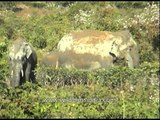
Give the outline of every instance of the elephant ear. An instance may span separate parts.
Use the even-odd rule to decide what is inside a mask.
[[[14,58],[15,54],[14,55],[14,50],[13,46],[9,46],[8,50],[9,52],[9,56],[11,59]]]
[[[28,59],[32,53],[32,49],[30,45],[27,43],[25,43],[25,52]]]

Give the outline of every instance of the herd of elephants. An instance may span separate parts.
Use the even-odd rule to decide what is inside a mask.
[[[90,71],[99,69],[112,67],[118,58],[123,58],[126,63],[127,63],[128,67],[133,68],[139,65],[139,51],[137,43],[133,40],[131,33],[127,30],[118,31],[114,32],[94,30],[82,30],[80,31],[72,32],[62,37],[57,46],[57,51],[53,51],[45,55],[40,62],[41,64],[54,67],[54,68],[58,68],[62,67],[70,69],[70,68],[74,68],[82,70]],[[35,82],[35,72],[34,74],[37,64],[37,56],[36,52],[32,46],[25,39],[25,38],[20,37],[14,40],[13,40],[12,44],[9,45],[8,50],[9,48],[10,71],[10,85],[11,87],[15,87],[21,85],[27,81]]]

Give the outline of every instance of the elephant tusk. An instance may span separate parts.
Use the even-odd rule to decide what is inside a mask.
[[[11,76],[13,76],[13,69],[11,72]]]
[[[22,69],[21,68],[22,78],[24,74]]]

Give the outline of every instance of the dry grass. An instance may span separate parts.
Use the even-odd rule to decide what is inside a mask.
[[[34,8],[21,3],[22,4],[17,4],[17,6],[16,7],[22,10],[19,11],[17,13],[16,11],[16,15],[21,17],[25,19],[26,19],[36,16],[43,16],[50,15],[54,13],[53,10],[49,10],[44,8],[40,9],[38,8]]]

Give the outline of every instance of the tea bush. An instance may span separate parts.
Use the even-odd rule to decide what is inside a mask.
[[[53,73],[46,73],[45,71],[49,71],[49,69],[45,70],[44,74],[50,76],[50,80],[49,77],[45,79],[42,77],[37,78],[39,84],[32,84],[28,82],[26,84],[15,89],[9,88],[1,90],[2,95],[1,98],[1,109],[0,116],[3,118],[158,118],[158,84],[159,84],[156,72],[157,72],[158,68],[158,63],[145,63],[136,69],[122,68],[112,68],[110,71],[106,70],[91,72],[86,73],[81,71],[68,71],[65,69],[50,71]],[[46,80],[48,80],[51,84],[44,85],[39,82]],[[57,82],[67,81],[66,83],[60,84],[58,88],[57,83],[56,78],[60,80]],[[80,83],[73,84],[66,84],[71,82],[73,80]],[[86,80],[86,83],[81,83],[81,79]]]
[[[142,8],[146,7],[149,3],[150,2],[140,2],[136,1],[134,2],[114,2],[115,5],[119,8]]]
[[[0,118],[159,118],[159,83],[158,79],[159,69],[159,9],[158,2],[107,2],[47,2],[0,2],[0,110]],[[9,77],[8,48],[8,44],[18,36],[23,36],[36,49],[38,56],[38,60],[40,60],[44,53],[44,51],[56,51],[57,44],[64,35],[72,31],[81,30],[84,29],[94,29],[108,31],[114,31],[126,29],[130,30],[135,40],[138,44],[140,48],[140,66],[134,69],[131,69],[122,65],[116,65],[115,67],[108,69],[103,69],[90,72],[82,71],[74,69],[66,69],[62,68],[56,69],[38,64],[36,71],[36,79],[37,83],[33,84],[28,82],[23,85],[16,88],[10,88],[8,84]],[[17,4],[22,4],[30,7],[28,10],[30,14],[23,13],[25,8],[16,12],[15,9]],[[36,15],[35,7],[37,11],[50,10],[50,11],[40,12]],[[21,12],[20,16],[16,15]],[[27,15],[25,19],[24,15]]]
[[[10,2],[4,1],[2,2],[1,0],[0,5],[0,10],[12,10],[15,6],[15,2]]]
[[[108,69],[102,69],[90,72],[88,71],[82,71],[74,69],[69,69],[61,68],[57,69],[47,66],[39,66],[36,73],[37,73],[37,80],[43,85],[47,84],[48,85],[52,85],[56,87],[60,85],[61,86],[67,85],[86,84],[90,84],[94,83],[103,85],[109,87],[114,88],[121,87],[124,83],[125,85],[126,80],[132,82],[130,83],[136,84],[137,79],[142,79],[140,78],[146,76],[149,74],[156,73],[157,70],[158,72],[158,64],[157,62],[150,64],[146,62],[147,63],[142,64],[139,68],[135,69],[130,69],[127,67],[122,67],[118,66]]]

